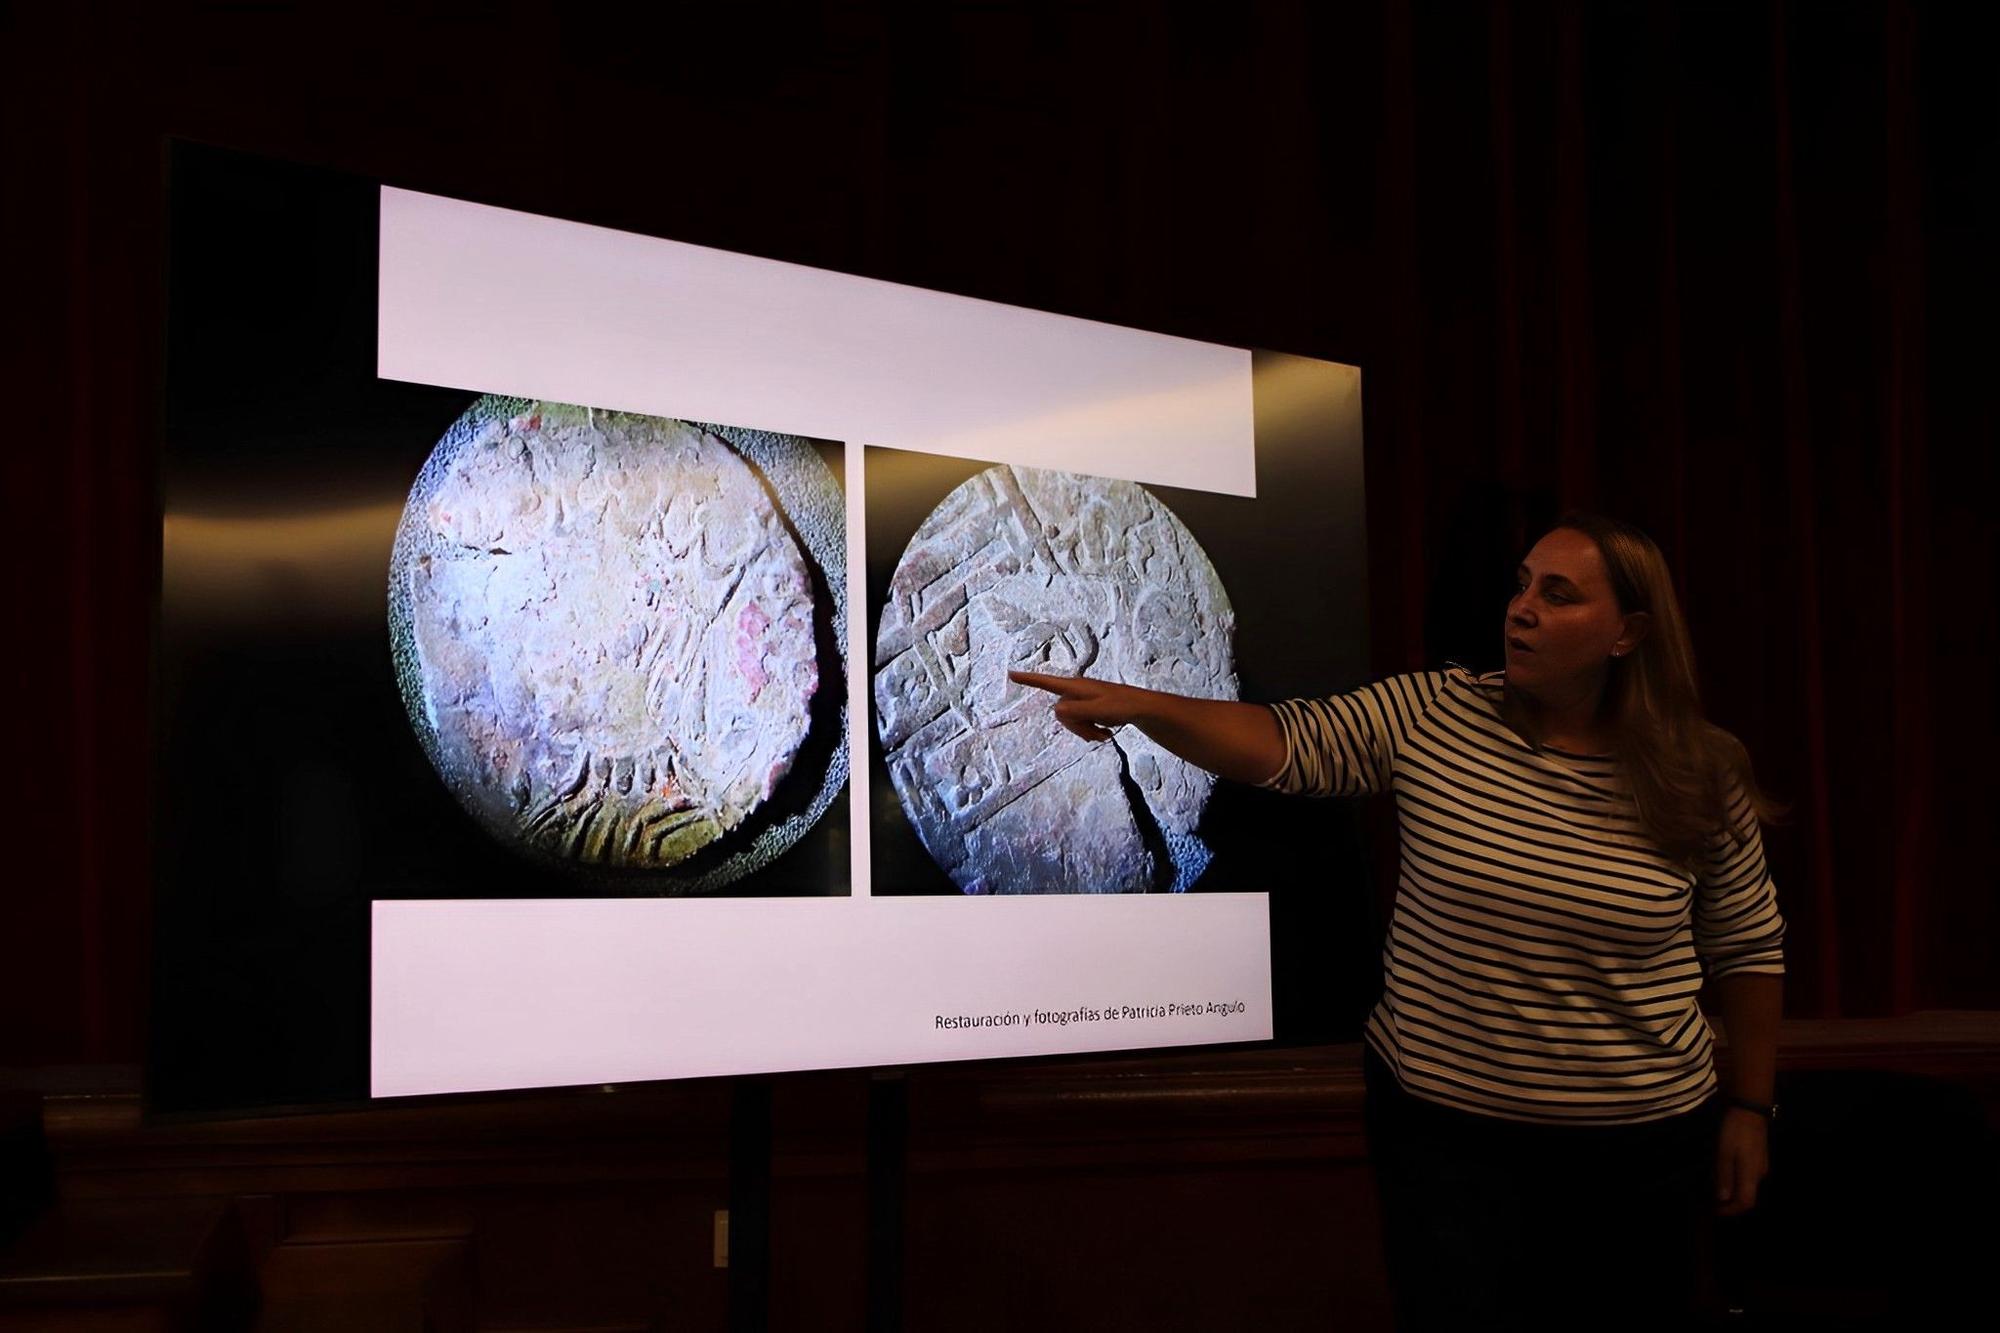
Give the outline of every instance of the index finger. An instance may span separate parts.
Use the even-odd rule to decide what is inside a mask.
[[[1068,677],[1028,671],[1010,670],[1007,674],[1011,681],[1066,697],[1074,693],[1077,686],[1085,679],[1081,677]]]

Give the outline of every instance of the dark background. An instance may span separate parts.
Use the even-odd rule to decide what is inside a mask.
[[[6,1062],[132,1060],[147,1014],[149,631],[157,573],[165,255],[164,138],[175,134],[454,195],[1187,336],[1360,364],[1365,378],[1371,673],[1486,660],[1511,563],[1559,505],[1591,502],[1657,535],[1681,581],[1712,717],[1740,734],[1794,814],[1766,836],[1790,932],[1787,1012],[1829,1018],[1995,1006],[1992,783],[1995,535],[1990,335],[1995,279],[1990,49],[1984,6],[1892,3],[1616,4],[1277,3],[1195,11],[1132,3],[660,8],[615,19],[580,6],[466,1],[410,5],[214,4],[11,6],[0,17],[11,302],[6,490],[13,724],[5,792],[19,829],[0,935]],[[1391,835],[1379,804],[1366,815],[1379,849]],[[1393,854],[1373,858],[1381,896]]]

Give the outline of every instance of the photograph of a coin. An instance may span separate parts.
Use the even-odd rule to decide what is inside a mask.
[[[871,662],[876,731],[900,807],[926,850],[960,890],[971,895],[1184,891],[1202,874],[1213,854],[1197,832],[1215,780],[1130,727],[1101,743],[1086,742],[1055,723],[1048,695],[1009,682],[1009,669],[1078,674],[1200,697],[1234,699],[1239,691],[1233,655],[1234,615],[1225,589],[1192,533],[1159,499],[1135,483],[1051,470],[996,465],[959,484],[919,526],[890,577]]]
[[[543,860],[609,871],[681,875],[685,890],[710,890],[766,864],[816,819],[847,773],[844,742],[804,780],[814,791],[787,820],[762,819],[819,726],[844,733],[844,710],[828,709],[825,645],[844,643],[844,578],[823,575],[844,568],[844,514],[837,484],[806,440],[745,431],[732,444],[707,427],[670,419],[487,396],[474,403],[438,443],[411,490],[398,531],[390,578],[391,638],[400,689],[424,751],[460,804],[496,839]]]

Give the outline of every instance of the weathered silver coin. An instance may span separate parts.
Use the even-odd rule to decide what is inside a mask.
[[[806,744],[820,681],[814,582],[805,554],[746,456],[705,428],[667,419],[489,397],[473,405],[435,449],[406,502],[391,566],[390,615],[400,688],[425,751],[456,798],[494,837],[567,863],[639,871],[670,871],[743,828],[771,797]],[[694,887],[713,888],[783,849],[767,845],[751,858],[737,857]],[[790,437],[757,437],[765,453]]]
[[[1159,500],[1137,484],[1056,471],[996,466],[955,488],[920,526],[891,577],[872,659],[876,723],[892,784],[921,842],[956,885],[967,893],[1054,893],[1183,890],[1204,871],[1212,854],[1196,832],[1215,780],[1129,727],[1104,744],[1084,741],[1055,722],[1049,695],[1010,683],[1009,669],[1078,674],[1205,698],[1235,698],[1234,617],[1225,589],[1192,534]]]

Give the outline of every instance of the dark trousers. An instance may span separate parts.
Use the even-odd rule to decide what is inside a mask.
[[[1373,1049],[1365,1049],[1366,1127],[1382,1211],[1384,1244],[1399,1331],[1535,1329],[1649,1330],[1694,1328],[1706,1298],[1718,1102],[1670,1119],[1631,1126],[1546,1126],[1466,1113],[1408,1095]]]

